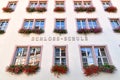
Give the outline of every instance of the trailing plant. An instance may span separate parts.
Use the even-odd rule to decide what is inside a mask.
[[[120,33],[120,27],[114,29],[113,28],[114,32]]]
[[[40,12],[45,12],[46,10],[46,8],[44,7],[37,7],[36,6],[35,11]]]
[[[85,12],[86,11],[86,7],[78,7],[74,9],[76,10],[74,11],[79,12]]]
[[[91,66],[84,67],[84,73],[86,76],[90,76],[90,75],[99,73],[99,67],[95,65],[89,65]]]
[[[87,28],[79,29],[78,28],[77,33],[81,34],[82,33],[88,34],[86,33],[98,33],[102,32],[102,28],[98,27],[96,28]]]
[[[97,74],[101,72],[109,73],[113,73],[116,69],[114,65],[109,65],[108,64],[100,66],[92,65],[84,67],[84,74],[87,76],[94,75],[92,74]]]
[[[55,34],[56,33],[65,34],[67,33],[67,30],[65,29],[54,29]]]
[[[23,72],[27,74],[27,75],[34,74],[39,70],[39,66],[35,65],[36,66],[25,65],[23,69]]]
[[[87,7],[86,10],[86,12],[94,12],[95,11],[95,7],[94,7],[90,6],[92,7]]]
[[[6,71],[12,73],[16,74],[20,74],[24,72],[25,73],[28,75],[36,73],[39,69],[39,66],[37,65],[32,66],[28,65],[11,65],[7,67]]]
[[[68,70],[67,66],[63,65],[55,65],[53,66],[52,67],[51,72],[54,73],[55,76],[59,77],[60,75],[67,74]]]
[[[34,11],[39,12],[43,12],[47,11],[45,7],[27,7],[26,10],[28,12],[36,12]]]
[[[11,8],[7,7],[3,7],[2,11],[3,10],[5,12],[12,12],[15,11]]]
[[[99,68],[101,72],[112,73],[115,71],[115,66],[111,65],[106,65],[108,64],[101,66]]]
[[[35,10],[35,8],[29,7],[27,7],[26,10],[28,12],[34,12]]]
[[[105,11],[110,12],[117,12],[117,8],[113,6],[109,6],[111,7],[107,7],[105,10]]]
[[[65,11],[64,7],[55,7],[54,11],[57,12],[65,12]]]
[[[76,7],[75,10],[77,12],[94,12],[95,11],[95,7],[91,6],[89,7]]]
[[[0,34],[2,34],[6,32],[4,30],[0,30]]]
[[[9,65],[11,66],[7,67],[7,72],[14,73],[14,74],[18,74],[22,73],[23,69],[23,66],[19,65]]]
[[[44,30],[42,29],[29,29],[21,28],[19,31],[19,33],[27,34],[34,33],[39,34],[44,33]]]

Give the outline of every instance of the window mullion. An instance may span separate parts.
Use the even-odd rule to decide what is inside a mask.
[[[26,56],[26,60],[25,65],[28,65],[30,57],[30,47],[31,46],[27,47]]]
[[[61,47],[60,49],[60,65],[62,65],[62,60],[61,51]]]
[[[95,54],[94,48],[96,47],[92,46],[92,54],[95,66],[96,65],[98,65],[97,58]]]
[[[104,64],[104,63],[101,51],[100,52],[100,47],[99,50],[100,56],[102,63],[103,66]]]

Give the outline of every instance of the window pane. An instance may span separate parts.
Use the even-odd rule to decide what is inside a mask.
[[[59,48],[55,48],[55,56],[60,56],[60,49]]]
[[[87,58],[88,61],[88,65],[94,64],[93,58]]]
[[[86,56],[86,49],[85,48],[81,48],[81,50],[82,56]]]
[[[115,28],[119,27],[120,24],[118,20],[111,20],[111,24],[113,28]]]
[[[87,63],[87,61],[88,63],[87,58],[82,58],[83,63]]]
[[[102,56],[106,56],[104,49],[105,48],[100,48],[101,54]]]
[[[92,52],[91,48],[86,48],[87,52],[87,54],[88,56],[92,56]]]
[[[55,63],[60,63],[60,58],[55,58]]]
[[[62,58],[62,65],[66,65],[66,59],[64,58]]]
[[[61,56],[67,56],[65,54],[65,50],[61,50]]]
[[[17,48],[17,56],[22,56],[26,55],[27,51],[27,48]]]
[[[95,48],[95,50],[94,48],[96,56],[100,56],[99,48]]]
[[[103,58],[103,62],[105,63],[109,63],[108,62],[107,58]]]

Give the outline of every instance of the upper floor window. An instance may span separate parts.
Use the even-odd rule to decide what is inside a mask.
[[[41,2],[43,1],[39,2],[39,6],[42,7],[46,7],[47,2],[46,4],[46,2]]]
[[[74,1],[74,10],[77,12],[85,12],[83,11],[90,12],[94,12],[95,10],[95,6],[94,8],[91,1]]]
[[[44,29],[44,20],[39,20],[39,19],[35,21],[35,28],[37,29],[41,29],[39,28]]]
[[[86,24],[86,20],[84,19],[80,19],[78,20],[77,21],[77,25],[78,29],[86,28],[87,27]]]
[[[44,29],[44,20],[40,19],[32,20],[27,19],[29,20],[25,20],[24,22],[24,26],[22,26],[26,29],[35,29],[33,28],[38,29]]]
[[[103,1],[102,3],[104,8],[108,8],[107,7],[111,6],[111,2],[109,1]]]
[[[102,32],[102,28],[100,27],[98,22],[97,19],[77,19],[77,26],[78,28],[77,33],[98,33]]]
[[[6,29],[8,24],[8,20],[0,20],[0,33],[4,33]]]
[[[92,6],[91,2],[83,2],[83,3],[85,7],[89,7]]]
[[[64,7],[64,2],[57,1],[55,6],[58,7]]]
[[[54,32],[55,33],[66,34],[67,32],[65,25],[65,19],[56,19],[55,27]]]
[[[56,12],[65,12],[64,3],[64,1],[56,1],[55,7],[54,10]]]
[[[78,19],[77,22],[78,29],[89,28],[95,28],[99,27],[98,23],[96,19]]]
[[[110,1],[102,1],[103,6],[105,11],[110,12],[117,12],[117,8],[115,6],[114,7]]]
[[[99,66],[107,64],[111,64],[110,63],[109,57],[107,52],[106,47],[102,46],[104,47],[98,46],[90,46],[84,47],[86,46],[81,46],[80,50],[81,52],[83,66],[88,66],[94,64],[98,65]]]
[[[39,47],[30,46],[32,47],[17,47],[15,54],[15,56],[13,60],[13,65],[39,65],[41,57],[41,47],[37,46]],[[27,58],[26,59],[26,57],[27,57]]]
[[[57,19],[56,22],[56,29],[65,29],[65,20],[63,19]]]
[[[37,1],[30,1],[29,5],[31,8],[35,8],[37,5]]]
[[[120,33],[120,20],[118,19],[110,19],[111,24],[113,28],[114,32]]]
[[[9,2],[8,5],[8,7],[13,9],[14,10],[15,10],[17,2]]]
[[[74,7],[81,7],[82,6],[82,2],[80,1],[75,1],[74,3]]]
[[[55,47],[54,50],[55,51],[54,56],[54,64],[57,65],[67,65],[67,59],[66,54],[67,56],[66,51],[66,47],[64,46],[62,47]]]
[[[27,29],[32,29],[33,25],[33,20],[25,20],[24,23],[24,28]]]
[[[19,31],[19,33],[23,33],[27,34],[31,33],[35,33],[39,34],[44,33],[44,20],[42,19],[28,19],[24,20],[24,22],[23,26]]]
[[[37,2],[39,1],[30,1],[29,6],[33,8],[38,7],[38,6],[41,7],[46,7],[47,2],[41,1]]]
[[[17,2],[15,1],[11,1],[11,3],[10,1],[6,7],[3,7],[3,11],[6,12],[13,12],[15,10]]]
[[[113,28],[116,28],[120,27],[120,23],[119,19],[111,19],[110,21]]]
[[[30,1],[29,5],[26,9],[27,12],[35,12],[35,11],[39,12],[43,12],[47,11],[46,6],[47,8],[46,4],[47,6],[47,2],[45,1]]]
[[[90,28],[94,28],[98,27],[97,20],[95,19],[88,19],[88,23]]]

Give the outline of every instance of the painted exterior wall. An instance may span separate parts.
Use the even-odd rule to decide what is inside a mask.
[[[28,7],[29,0],[19,0],[16,7],[15,11],[11,13],[6,13],[2,11],[2,8],[6,6],[10,0],[0,0],[0,19],[9,19],[9,23],[7,27],[6,32],[5,34],[0,35],[0,80],[50,80],[100,80],[105,80],[107,79],[112,80],[116,80],[120,78],[120,63],[119,65],[120,59],[120,34],[118,33],[114,33],[113,31],[110,23],[109,18],[119,18],[120,20],[120,4],[119,6],[120,1],[118,0],[111,0],[112,4],[117,7],[118,10],[117,13],[108,13],[104,11],[102,4],[100,0],[92,0],[93,5],[96,7],[96,11],[92,13],[88,13],[82,12],[84,13],[78,13],[74,12],[74,5],[73,0],[65,0],[65,4],[66,12],[62,13],[55,13],[53,10],[55,6],[55,0],[48,0],[47,5],[47,12],[43,13],[36,13],[38,12],[31,13],[27,13],[26,10],[27,5]],[[80,59],[80,45],[103,45],[107,46],[110,55],[113,63],[116,66],[117,70],[112,74],[101,73],[97,75],[90,77],[86,77],[83,73],[82,67]],[[42,46],[43,50],[42,51],[41,67],[40,71],[36,74],[34,75],[28,76],[24,74],[16,75],[11,75],[10,73],[6,72],[6,67],[10,65],[13,57],[16,46],[20,46],[18,45],[29,46],[31,45],[36,46]],[[55,45],[59,46],[66,45],[68,48],[68,55],[69,71],[67,75],[64,75],[59,78],[56,78],[50,71],[53,64],[53,46],[55,46]],[[103,32],[99,34],[90,34],[86,35],[82,34],[77,34],[76,29],[77,31],[76,19],[78,18],[97,18],[99,22],[101,27],[103,28]],[[25,35],[18,33],[18,30],[22,27],[24,19],[45,19],[45,33],[41,34],[42,35],[35,34]],[[66,23],[66,27],[68,32],[67,34],[61,35],[54,33],[53,32],[56,18],[61,18],[65,19]],[[41,37],[45,37],[51,39],[48,37],[59,37],[60,39],[59,41],[47,41],[39,41],[41,40],[37,39]],[[63,38],[64,40],[64,37],[80,37],[80,41],[71,41],[69,40],[65,41],[61,39]],[[82,41],[81,39],[82,36]]]

